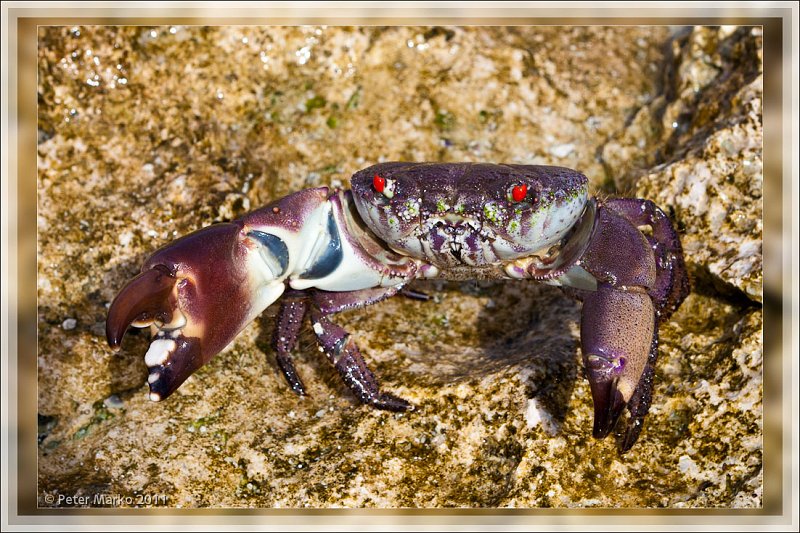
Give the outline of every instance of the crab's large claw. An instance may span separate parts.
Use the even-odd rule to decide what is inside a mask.
[[[108,315],[106,332],[109,346],[119,350],[124,333],[130,325],[137,327],[154,326],[157,331],[144,358],[149,371],[150,398],[156,402],[169,396],[194,372],[230,343],[243,328],[283,293],[284,285],[279,279],[287,261],[285,245],[276,237],[256,232],[246,233],[243,224],[234,222],[213,225],[179,239],[155,252],[143,265],[142,272],[125,286],[111,304]]]

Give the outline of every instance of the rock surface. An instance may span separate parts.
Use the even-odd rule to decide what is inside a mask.
[[[762,193],[763,187],[762,130],[763,60],[760,28],[741,28],[723,27],[681,32],[671,43],[672,52],[663,76],[661,94],[636,112],[631,123],[603,147],[603,156],[620,190],[634,190],[636,196],[648,198],[672,209],[674,218],[682,227],[685,256],[696,268],[694,272],[744,292],[752,300],[762,302]]]
[[[253,507],[760,507],[762,498],[761,121],[761,37],[755,28],[688,28],[671,35],[666,27],[496,28],[41,27],[39,38],[39,505],[72,506],[57,496],[89,496],[91,506]],[[593,440],[591,394],[580,369],[579,305],[551,287],[522,283],[419,284],[437,297],[428,303],[396,298],[336,317],[358,342],[384,387],[417,404],[417,412],[399,415],[360,407],[315,348],[311,331],[304,331],[296,363],[312,396],[299,400],[279,376],[269,344],[274,310],[248,327],[232,346],[189,379],[169,400],[155,404],[146,399],[146,334],[129,332],[119,355],[104,345],[104,321],[108,303],[151,251],[178,236],[216,221],[229,220],[300,187],[343,184],[359,168],[387,160],[486,161],[561,165],[582,170],[599,193],[626,192],[653,199],[679,222],[695,289],[678,312],[663,326],[654,402],[640,440],[629,454],[618,456],[612,439]]]

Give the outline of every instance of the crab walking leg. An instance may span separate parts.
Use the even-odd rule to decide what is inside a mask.
[[[368,367],[356,344],[345,330],[332,322],[318,310],[312,308],[311,315],[314,331],[323,351],[339,373],[347,386],[351,389],[361,402],[377,408],[392,411],[401,411],[412,410],[413,406],[406,401],[389,393],[381,392],[378,381]]]
[[[642,290],[619,290],[605,284],[584,297],[581,328],[581,345],[584,364],[587,371],[593,397],[595,413],[593,435],[597,438],[605,438],[614,427],[623,409],[634,396],[643,376],[654,340],[655,326],[655,313],[651,297]]]
[[[339,292],[326,291],[322,290],[315,290],[311,292],[311,298],[315,307],[324,316],[333,314],[348,310],[361,308],[381,301],[397,294],[402,285],[398,285],[390,287],[381,287],[371,288],[353,291]]]
[[[432,296],[424,292],[410,289],[405,287],[398,291],[400,295],[412,300],[423,301],[427,302],[433,299]]]
[[[300,298],[296,299],[284,299],[281,304],[277,319],[272,341],[276,354],[276,361],[292,390],[299,395],[306,395],[305,387],[295,369],[291,354],[296,345],[309,304],[307,298]]]

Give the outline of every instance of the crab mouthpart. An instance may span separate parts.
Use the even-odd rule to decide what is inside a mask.
[[[484,263],[484,257],[488,257],[490,261],[495,259],[495,252],[490,248],[496,237],[493,231],[489,227],[482,225],[480,221],[474,218],[451,213],[447,213],[444,217],[435,216],[428,219],[418,230],[417,238],[422,244],[428,258],[452,266],[466,264],[470,265]]]

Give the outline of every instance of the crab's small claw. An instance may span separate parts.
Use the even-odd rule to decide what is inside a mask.
[[[619,418],[626,403],[618,387],[619,380],[609,368],[618,362],[592,355],[586,363],[594,405],[594,415],[593,436],[600,439],[605,438],[611,431]],[[593,362],[592,358],[597,358]]]
[[[613,430],[624,408],[632,398],[644,373],[655,332],[655,312],[651,298],[644,292],[618,290],[607,286],[587,296],[584,300],[581,329],[581,340],[584,363],[592,393],[595,412],[593,434],[595,438],[604,438]]]
[[[276,236],[267,239],[237,223],[222,223],[205,228],[175,241],[155,252],[143,265],[143,271],[125,286],[111,304],[106,325],[107,341],[112,348],[119,349],[124,333],[129,326],[155,328],[155,334],[145,357],[149,373],[150,398],[155,401],[168,397],[194,372],[229,344],[247,324],[282,294],[285,287],[268,265],[280,265],[282,250]]]

